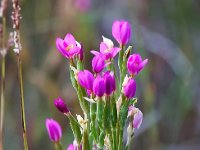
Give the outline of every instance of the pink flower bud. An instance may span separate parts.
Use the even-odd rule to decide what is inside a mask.
[[[92,62],[92,67],[94,72],[96,73],[100,73],[104,68],[106,66],[105,61],[103,57],[100,56],[102,55],[97,55],[93,57]]]
[[[145,66],[148,62],[148,59],[146,59],[143,61],[141,56],[138,54],[134,54],[130,55],[127,62],[127,66],[128,72],[132,75],[137,75]]]
[[[138,129],[141,125],[143,120],[143,114],[137,107],[137,110],[135,114],[134,113],[133,124],[133,128],[134,128]]]
[[[93,91],[96,96],[101,97],[104,95],[105,89],[105,85],[103,77],[102,78],[99,74],[94,81],[93,86]]]
[[[60,141],[60,140],[62,136],[62,130],[60,125],[59,124],[59,123],[52,119],[46,119],[46,126],[49,137],[52,142],[56,142]]]
[[[129,106],[128,115],[129,116],[133,116],[133,128],[137,129],[141,126],[143,119],[143,113],[137,108],[133,105],[131,106]]]
[[[131,35],[131,28],[130,24],[126,21],[118,21],[118,20],[114,22],[112,28],[112,34],[113,36],[119,44],[124,45],[125,45],[129,42]]]
[[[89,93],[92,91],[93,91],[93,86],[94,78],[93,74],[89,71],[87,70],[83,70],[85,71],[80,71],[78,74],[78,81],[81,86],[87,89]]]
[[[125,86],[124,84],[123,91],[125,96],[129,99],[133,98],[135,96],[136,90],[136,83],[134,79],[129,78],[128,82],[127,82]]]
[[[113,93],[111,92],[114,92],[116,88],[116,84],[114,74],[113,72],[108,71],[106,72],[105,72],[103,76],[105,84],[105,91],[106,95],[109,95]]]
[[[58,97],[60,98],[58,98],[54,100],[54,104],[59,111],[65,114],[68,114],[69,112],[69,108],[68,110],[66,103],[61,99],[63,98]]]

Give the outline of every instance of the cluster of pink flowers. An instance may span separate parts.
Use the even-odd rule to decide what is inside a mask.
[[[109,98],[114,99],[110,107],[115,109],[119,115],[117,117],[120,123],[121,116],[125,121],[128,116],[132,118],[132,122],[130,125],[131,128],[139,128],[142,122],[143,116],[142,112],[137,108],[135,106],[136,101],[135,97],[136,89],[136,82],[135,78],[148,62],[148,59],[143,60],[140,54],[130,54],[130,47],[125,51],[126,46],[130,40],[131,36],[131,28],[130,24],[126,21],[114,21],[112,28],[112,34],[115,39],[119,44],[119,47],[115,46],[111,40],[103,36],[103,40],[100,44],[99,51],[92,50],[91,53],[95,55],[92,60],[92,71],[86,70],[83,69],[83,59],[84,61],[83,52],[83,48],[82,44],[77,41],[72,34],[68,33],[63,40],[62,38],[56,38],[56,46],[60,53],[70,61],[71,75],[72,83],[77,91],[82,108],[83,108],[84,114],[89,113],[86,111],[89,104],[91,107],[89,111],[91,115],[93,113],[92,106],[95,102],[97,106],[97,112],[94,113],[97,115],[97,122],[102,123],[101,119],[98,119],[99,109],[106,109],[106,101],[109,101]],[[46,124],[50,139],[57,143],[61,138],[61,129],[59,125],[55,121],[51,119],[47,119]],[[54,103],[58,110],[70,118],[71,116],[72,125],[74,120],[67,106],[64,101],[60,97],[54,101]],[[114,58],[119,54],[118,62],[120,75],[120,79],[117,78],[117,74],[115,69]],[[102,104],[98,103],[104,100],[105,100],[105,108],[100,108]],[[83,120],[81,122],[79,117],[78,121],[83,130],[84,129]],[[68,150],[76,149],[72,143],[68,148]],[[126,115],[124,119],[121,114],[125,112]],[[124,121],[121,121],[122,129],[124,125]],[[111,114],[115,115],[115,112],[111,111]],[[87,122],[89,118],[85,118],[85,122]],[[86,96],[82,90],[81,89],[85,90]],[[134,101],[130,105],[129,101]],[[125,106],[126,110],[122,110]],[[106,136],[104,136],[104,140],[106,140]],[[116,119],[113,124],[115,125]],[[102,126],[99,125],[101,130]],[[79,143],[79,149],[81,144]],[[92,121],[92,119],[88,121]]]

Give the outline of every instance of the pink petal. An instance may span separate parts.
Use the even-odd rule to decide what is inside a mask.
[[[121,32],[120,37],[122,44],[128,44],[126,43],[130,40],[131,32],[131,28],[128,22],[124,22],[121,28]]]
[[[148,59],[146,59],[138,66],[138,70],[140,70],[137,72],[141,71],[145,66],[148,62]]]
[[[68,58],[68,55],[65,49],[62,45],[63,45],[63,40],[59,38],[57,38],[56,41],[56,46],[60,53],[64,56]]]
[[[97,51],[93,50],[89,51],[96,56],[99,55],[101,54]]]
[[[133,127],[138,129],[141,125],[143,120],[143,113],[138,109],[137,113],[134,115],[133,123]]]
[[[113,58],[117,55],[120,50],[121,52],[121,48],[115,47],[111,49],[112,57]]]
[[[100,47],[100,52],[104,54],[105,53],[105,49],[106,51],[109,47],[105,44],[107,43],[101,42]]]
[[[73,57],[74,55],[79,53],[80,52],[80,48],[79,47],[76,47],[72,48],[68,51],[67,52],[69,56],[69,57]]]
[[[118,20],[114,22],[112,28],[112,34],[115,39],[119,42],[119,38],[120,34],[119,36],[120,26],[120,22]]]
[[[69,45],[71,44],[76,45],[76,41],[73,35],[69,33],[65,36],[64,41]]]

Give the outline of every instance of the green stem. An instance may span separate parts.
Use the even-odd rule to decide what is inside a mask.
[[[20,94],[21,110],[21,117],[23,132],[24,150],[25,149],[26,150],[28,150],[27,136],[26,125],[25,109],[24,102],[24,92],[23,85],[22,70],[22,63],[20,57],[19,53],[18,55],[17,53],[18,65],[18,74],[19,82],[20,90]]]
[[[84,130],[83,133],[83,150],[90,150],[89,140],[88,135],[88,134],[87,130]]]
[[[123,80],[122,82],[123,78],[123,74],[122,76],[123,67],[122,69],[123,65],[123,60],[124,50],[124,46],[122,45],[120,45],[121,51],[119,53],[118,63],[120,75],[119,79],[120,77],[119,85],[118,94],[119,96],[121,91]]]
[[[60,142],[55,142],[57,143],[54,143],[55,150],[63,150],[62,146]]]
[[[120,129],[119,132],[119,137],[118,150],[123,150],[123,129]]]
[[[80,145],[82,137],[80,129],[81,126],[80,125],[77,121],[73,116],[71,113],[66,116],[69,118],[71,128],[74,135],[75,139],[77,142],[80,147]]]
[[[2,75],[1,80],[1,109],[0,114],[1,112],[0,117],[1,117],[0,122],[0,150],[3,150],[3,132],[4,116],[4,109],[5,105],[4,107],[5,103],[4,105],[5,101],[5,57],[6,51],[5,53],[6,49],[5,41],[6,39],[6,19],[4,16],[2,19],[3,24],[3,28],[2,43],[2,56],[1,71],[1,77]]]

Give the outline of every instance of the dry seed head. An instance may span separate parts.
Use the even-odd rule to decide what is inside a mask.
[[[21,9],[19,5],[19,0],[12,0],[13,6],[13,10],[11,18],[12,18],[13,22],[13,28],[15,29],[19,29],[20,25],[20,21],[22,18],[20,12]]]
[[[14,40],[14,47],[13,51],[18,54],[19,54],[20,50],[21,52],[21,48],[20,37],[19,32],[15,31],[14,32],[13,38]]]

